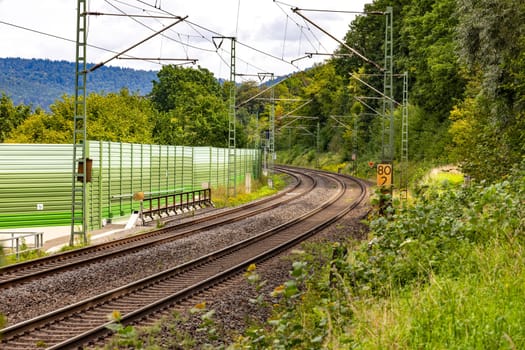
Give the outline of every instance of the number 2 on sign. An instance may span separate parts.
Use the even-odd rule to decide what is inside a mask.
[[[380,186],[391,186],[392,184],[392,165],[390,164],[378,164],[377,167],[377,185]]]

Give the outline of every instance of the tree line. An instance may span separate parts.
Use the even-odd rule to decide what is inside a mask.
[[[66,92],[73,92],[75,81],[74,76],[75,62],[55,61],[44,59],[0,58],[0,90],[10,97],[15,104],[24,104],[49,111],[48,106],[52,104]],[[130,91],[145,95],[151,91],[152,82],[156,77],[156,72],[108,66],[104,66],[97,70],[96,74],[87,74],[87,85],[89,90],[104,93],[117,92],[125,85]]]
[[[522,162],[525,144],[524,110],[525,70],[525,4],[516,0],[482,0],[474,2],[469,0],[377,0],[365,6],[365,15],[358,16],[349,26],[344,42],[381,66],[384,59],[385,17],[371,14],[394,8],[394,74],[409,72],[409,155],[411,160],[461,164],[464,171],[479,179],[495,180],[505,176],[513,165]],[[381,91],[383,84],[382,71],[348,52],[342,45],[333,58],[308,70],[262,84],[252,81],[235,85],[237,147],[258,147],[265,142],[272,109],[275,114],[276,148],[297,156],[315,151],[335,153],[340,161],[351,161],[357,149],[359,160],[377,159],[381,140],[380,100],[371,98],[365,103],[362,97],[374,95],[369,88],[351,76],[358,77]],[[89,139],[163,144],[227,146],[231,82],[220,83],[205,67],[189,68],[167,65],[160,70],[149,94],[143,96],[125,89],[107,94],[90,94],[87,99],[88,117],[88,135]],[[50,106],[50,112],[21,105],[15,106],[5,94],[0,101],[0,142],[68,143],[72,139],[73,98],[65,95]],[[399,153],[401,113],[399,108],[395,111],[396,149]],[[402,101],[403,83],[396,75],[394,82],[394,100]]]

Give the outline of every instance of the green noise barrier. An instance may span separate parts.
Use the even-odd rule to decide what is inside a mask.
[[[133,200],[133,194],[141,191],[151,197],[201,189],[206,187],[215,188],[227,186],[229,155],[228,148],[151,145],[95,141],[89,141],[87,147],[87,157],[92,160],[91,181],[87,186],[87,212],[88,230],[99,229],[105,223],[117,218],[129,216],[132,211],[140,209],[140,202]],[[73,156],[73,147],[69,144],[0,144],[0,229],[46,226],[62,226],[71,224],[71,200]],[[236,184],[242,183],[246,173],[251,173],[252,178],[260,178],[262,160],[260,150],[254,149],[235,149]]]

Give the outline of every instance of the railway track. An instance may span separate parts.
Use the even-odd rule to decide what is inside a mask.
[[[1,349],[27,349],[44,347],[49,349],[76,348],[94,341],[109,334],[107,316],[114,310],[119,310],[123,316],[121,323],[125,325],[136,322],[149,315],[167,308],[204,289],[209,288],[234,274],[244,271],[248,264],[267,259],[307,238],[345,215],[362,201],[366,193],[366,185],[358,180],[323,174],[337,186],[337,192],[314,210],[283,224],[225,248],[154,275],[63,308],[14,325],[1,330]]]
[[[171,241],[183,238],[204,230],[237,221],[277,207],[293,200],[310,192],[315,186],[315,180],[310,176],[283,169],[280,170],[294,178],[295,184],[277,195],[221,212],[192,219],[180,224],[172,225],[167,221],[167,227],[137,235],[58,254],[52,255],[42,258],[0,268],[0,289],[12,287],[24,283],[55,273],[60,273],[68,270],[72,270],[90,263],[94,263],[131,253],[155,245],[165,244]]]

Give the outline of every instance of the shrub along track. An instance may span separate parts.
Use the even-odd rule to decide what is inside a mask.
[[[358,194],[348,190],[347,183],[351,180],[327,174],[317,175],[335,184],[337,190],[330,198],[315,209],[277,227],[227,247],[162,272],[60,309],[3,329],[2,349],[25,349],[36,348],[37,344],[52,349],[66,347],[80,346],[107,335],[107,315],[113,310],[119,310],[122,314],[122,324],[137,322],[151,314],[170,307],[198,292],[211,287],[230,277],[243,271],[248,264],[267,259],[307,238],[338,219],[359,204],[366,194],[366,187],[362,182],[355,180],[359,188]]]
[[[42,258],[0,268],[0,289],[12,287],[48,275],[74,269],[78,267],[131,253],[149,246],[164,244],[168,242],[188,236],[207,229],[241,220],[280,206],[310,192],[315,186],[315,180],[310,176],[281,168],[282,172],[291,175],[295,184],[276,195],[241,206],[209,215],[203,215],[176,225],[171,225],[167,221],[167,227],[141,234],[49,256]]]

